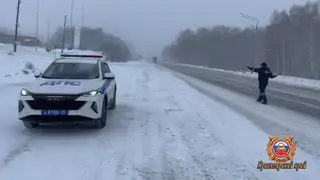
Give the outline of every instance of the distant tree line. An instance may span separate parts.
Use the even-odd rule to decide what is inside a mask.
[[[80,49],[85,50],[89,50],[100,51],[105,53],[113,59],[111,60],[118,61],[129,60],[131,57],[131,53],[128,46],[126,42],[120,38],[110,34],[106,33],[100,28],[93,28],[85,27],[80,30]],[[59,27],[52,35],[49,43],[55,48],[62,48],[63,42],[63,35],[64,31],[63,27]],[[71,48],[73,43],[73,36],[74,28],[68,27],[65,32],[65,48]]]
[[[244,70],[245,65],[253,65],[258,66],[263,61],[267,62],[272,69],[277,72],[282,72],[283,74],[309,78],[320,79],[320,12],[318,3],[308,3],[303,6],[293,5],[289,11],[274,12],[270,20],[270,24],[265,27],[260,27],[257,31],[253,28],[247,28],[243,29],[221,25],[210,28],[201,28],[195,31],[188,29],[182,31],[173,43],[164,48],[162,55],[163,59],[183,63],[205,66],[230,70]]]

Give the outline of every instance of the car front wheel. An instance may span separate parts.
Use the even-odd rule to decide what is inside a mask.
[[[105,99],[103,103],[101,117],[95,120],[94,123],[95,128],[100,129],[104,128],[106,126],[107,116],[107,100]]]
[[[23,121],[24,126],[29,129],[37,128],[39,125],[39,123],[36,123]]]
[[[109,109],[115,109],[116,107],[116,89],[114,92],[114,95],[111,103]]]

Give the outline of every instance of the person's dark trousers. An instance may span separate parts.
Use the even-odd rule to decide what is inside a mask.
[[[264,103],[262,104],[267,104],[267,98],[265,92],[266,86],[267,88],[267,84],[265,84],[259,83],[259,89],[260,93],[258,98],[257,101]]]

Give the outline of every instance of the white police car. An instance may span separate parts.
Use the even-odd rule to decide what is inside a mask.
[[[39,123],[44,123],[88,121],[92,121],[96,128],[105,128],[107,117],[107,109],[114,109],[116,106],[116,94],[117,88],[115,79],[115,75],[111,72],[107,62],[103,60],[103,56],[95,55],[61,55],[61,58],[56,60],[44,71],[35,75],[36,81],[21,90],[19,98],[19,119],[23,121],[24,125],[28,128],[35,128],[39,126]]]

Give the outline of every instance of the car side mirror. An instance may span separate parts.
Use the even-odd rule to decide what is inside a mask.
[[[114,79],[115,77],[116,76],[112,73],[105,73],[103,79]]]
[[[42,74],[41,70],[40,72],[38,72],[34,73],[34,76],[35,78],[39,78]]]

